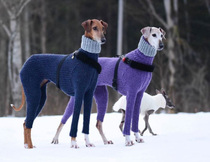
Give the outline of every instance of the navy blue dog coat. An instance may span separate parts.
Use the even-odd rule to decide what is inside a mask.
[[[39,115],[44,105],[46,98],[46,84],[40,87],[41,82],[45,79],[56,84],[56,79],[57,69],[61,61],[66,57],[59,69],[59,88],[65,93],[70,96],[74,96],[75,98],[74,112],[72,120],[70,135],[72,137],[77,137],[77,127],[82,104],[84,101],[84,117],[83,128],[82,132],[89,135],[89,125],[93,94],[96,86],[99,71],[95,68],[89,64],[85,63],[74,54],[70,54],[69,56],[57,54],[35,54],[30,57],[25,63],[21,70],[20,75],[21,80],[24,90],[26,98],[27,105],[26,128],[32,128],[33,123],[35,118]],[[101,45],[97,42],[83,36],[82,39],[81,47],[79,50],[79,54],[89,58],[94,62],[98,62],[98,56],[101,50]]]

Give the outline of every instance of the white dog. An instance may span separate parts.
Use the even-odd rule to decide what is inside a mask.
[[[144,92],[140,108],[140,113],[141,115],[145,115],[144,119],[145,121],[145,129],[141,132],[140,132],[143,137],[144,132],[149,128],[149,130],[152,135],[156,135],[152,130],[149,124],[149,115],[153,113],[159,109],[160,108],[165,108],[166,106],[170,108],[174,108],[175,107],[171,101],[169,97],[168,97],[163,89],[161,89],[161,92],[157,90],[156,91],[157,95],[152,96],[145,92]],[[126,96],[121,96],[118,101],[114,104],[113,109],[114,111],[118,111],[122,112],[123,115],[122,120],[119,127],[120,127],[121,132],[123,129],[123,127],[125,119],[126,103]]]

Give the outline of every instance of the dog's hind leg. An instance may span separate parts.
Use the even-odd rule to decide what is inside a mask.
[[[40,89],[40,85],[36,84],[35,84],[32,86],[27,84],[27,85],[22,84],[25,90],[26,99],[27,105],[27,114],[25,122],[24,135],[25,135],[24,139],[26,140],[24,145],[28,148],[32,148],[34,147],[32,143],[31,136],[31,130],[34,120],[41,110],[44,104],[46,97],[45,95],[42,95],[42,92],[47,89],[44,89],[47,87],[44,87]]]
[[[144,118],[145,123],[145,127],[141,133],[141,135],[142,137],[144,133],[147,129],[148,123],[147,125],[148,121],[148,114],[146,114]]]
[[[110,140],[107,140],[106,136],[104,134],[102,127],[102,123],[106,112],[108,101],[108,94],[107,87],[105,86],[97,86],[94,93],[94,97],[97,105],[97,120],[96,127],[98,130],[101,136],[104,143],[105,144],[112,144],[114,143]]]
[[[41,96],[40,103],[37,109],[36,113],[36,117],[35,118],[39,115],[45,103],[47,95],[46,94],[46,86],[48,85],[45,84],[41,86],[43,87],[40,88],[41,92]]]
[[[122,119],[120,123],[119,127],[121,131],[122,132],[123,132],[123,128],[125,120],[125,110],[121,109],[118,111],[122,112]]]
[[[100,120],[102,123],[106,112],[106,111],[108,103],[108,91],[106,86],[97,86],[94,93],[94,97],[97,105],[97,112],[98,110],[97,116],[97,120]]]
[[[154,110],[149,110],[148,113],[148,119],[147,123],[149,131],[152,135],[156,136],[158,134],[153,133],[153,132],[150,126],[149,121],[149,117],[153,112],[154,114]]]
[[[51,143],[53,144],[57,144],[59,143],[59,139],[58,141],[60,133],[62,130],[62,129],[66,122],[72,114],[73,113],[74,105],[75,100],[73,96],[72,96],[69,101],[63,116],[61,121],[58,127],[55,135]]]
[[[149,124],[149,115],[153,113],[154,111],[155,110],[150,110],[146,112],[144,119],[145,123],[145,127],[143,131],[142,130],[141,135],[142,137],[144,133],[147,129],[148,127],[150,132],[150,133],[154,135],[157,135],[153,133]]]

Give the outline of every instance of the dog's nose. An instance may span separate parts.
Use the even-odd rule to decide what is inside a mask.
[[[159,45],[159,49],[163,49],[164,48],[164,44],[161,42]]]
[[[102,38],[101,41],[103,45],[106,41],[106,38]]]

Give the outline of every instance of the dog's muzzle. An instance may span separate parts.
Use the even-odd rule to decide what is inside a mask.
[[[164,47],[164,45],[161,41],[159,44],[159,48],[158,49],[159,51],[163,49]]]
[[[106,38],[102,38],[101,40],[101,44],[104,44],[106,42]]]

